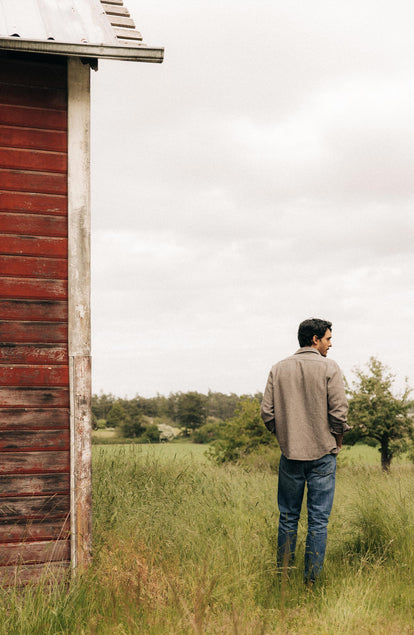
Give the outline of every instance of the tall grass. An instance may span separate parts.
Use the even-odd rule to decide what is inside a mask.
[[[150,634],[221,633],[414,633],[414,552],[414,469],[408,466],[397,467],[388,475],[382,474],[379,467],[345,466],[339,469],[336,498],[331,519],[324,578],[312,591],[304,588],[302,568],[306,522],[301,520],[296,564],[285,579],[277,571],[275,557],[277,518],[276,494],[277,476],[266,470],[218,467],[201,460],[190,452],[160,455],[147,448],[143,453],[138,446],[115,448],[94,448],[94,562],[87,575],[65,585],[42,585],[24,590],[10,589],[0,593],[0,633],[137,633]]]

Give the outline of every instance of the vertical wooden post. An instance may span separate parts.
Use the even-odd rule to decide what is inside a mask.
[[[71,561],[74,570],[83,570],[88,564],[91,557],[91,368],[90,345],[90,67],[75,58],[68,58],[68,231],[69,269],[68,274],[69,318],[69,342],[70,404],[71,434]]]

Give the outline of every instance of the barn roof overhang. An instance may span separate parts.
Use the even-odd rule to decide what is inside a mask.
[[[149,46],[143,42],[142,34],[136,29],[135,24],[122,0],[40,0],[0,0],[0,50],[28,53],[58,55],[91,59],[108,59],[147,62],[163,62],[164,51],[162,47]]]
[[[164,50],[161,48],[150,47],[144,45],[140,47],[134,46],[133,47],[102,44],[83,44],[36,40],[25,40],[18,38],[0,38],[0,50],[41,54],[59,55],[71,57],[77,57],[89,59],[107,59],[129,61],[161,63],[163,60]]]

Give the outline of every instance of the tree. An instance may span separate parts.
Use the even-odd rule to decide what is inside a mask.
[[[409,413],[410,405],[409,396],[411,392],[406,379],[404,391],[396,396],[392,392],[395,376],[377,358],[371,357],[368,363],[368,372],[364,372],[360,369],[355,370],[356,379],[348,390],[349,400],[349,423],[354,428],[353,432],[361,438],[369,438],[374,439],[380,443],[381,464],[383,471],[388,471],[393,457],[405,449],[408,438],[413,435],[413,420]]]
[[[143,415],[136,416],[133,419],[127,414],[120,424],[120,428],[122,436],[126,438],[139,438],[144,433],[145,429],[143,423]]]
[[[102,391],[99,395],[93,394],[92,397],[92,411],[98,420],[101,419],[107,419],[108,413],[116,400],[115,396],[111,394],[104,394]]]
[[[180,426],[184,428],[187,435],[189,430],[194,430],[202,426],[206,420],[206,396],[196,392],[180,393],[179,395],[177,405],[177,419]]]
[[[112,405],[112,406],[107,415],[107,423],[108,427],[120,427],[122,423],[126,418],[127,414],[124,409],[119,400]]]
[[[219,392],[212,392],[210,389],[207,396],[206,409],[207,407],[207,416],[214,417],[218,419],[225,420],[233,416],[238,403],[239,403],[240,397],[233,393],[227,395]]]

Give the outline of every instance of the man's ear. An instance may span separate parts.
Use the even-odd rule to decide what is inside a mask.
[[[312,341],[313,345],[317,345],[320,338],[319,339],[317,335],[313,335]]]

